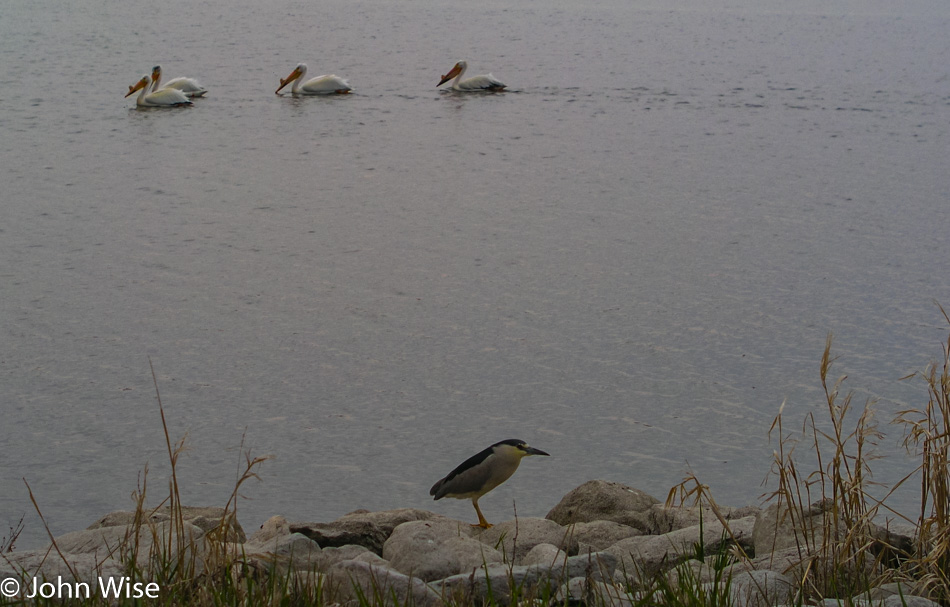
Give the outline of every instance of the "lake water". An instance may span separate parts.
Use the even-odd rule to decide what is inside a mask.
[[[787,429],[797,430],[808,413],[826,419],[817,369],[828,332],[857,406],[873,397],[884,432],[876,479],[890,482],[913,469],[899,448],[901,431],[886,424],[899,409],[926,403],[923,386],[898,380],[938,357],[949,329],[934,301],[950,308],[950,134],[950,9],[945,2],[646,2],[284,1],[0,0],[0,325],[0,537],[24,515],[20,549],[40,544],[45,536],[24,479],[55,534],[83,528],[108,511],[128,509],[145,465],[154,502],[166,492],[169,467],[150,360],[173,441],[188,436],[178,472],[185,504],[225,505],[244,460],[241,447],[272,457],[243,488],[238,515],[249,531],[276,513],[294,520],[328,521],[354,509],[419,507],[474,521],[467,501],[430,501],[428,487],[462,460],[496,440],[517,436],[553,455],[526,460],[515,477],[480,502],[489,520],[544,515],[569,489],[596,477],[630,484],[661,498],[692,469],[724,505],[758,504],[775,445],[767,431],[784,400]],[[123,93],[158,62],[167,77],[196,76],[211,92],[188,109],[138,111]],[[333,98],[275,96],[278,81],[303,60],[313,75],[333,72],[349,78],[355,94]],[[463,95],[435,89],[439,79],[459,58],[509,84],[507,93]]]

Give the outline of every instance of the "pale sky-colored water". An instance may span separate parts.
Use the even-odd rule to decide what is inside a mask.
[[[553,456],[528,460],[516,477],[480,502],[490,521],[521,516],[542,516],[570,489],[593,477],[625,482],[662,499],[690,466],[725,505],[758,503],[772,450],[766,433],[783,400],[789,428],[813,411],[823,420],[818,365],[828,332],[858,404],[875,397],[884,431],[880,480],[896,479],[912,467],[899,453],[900,430],[885,426],[898,409],[924,403],[920,384],[897,381],[937,357],[949,331],[934,301],[950,305],[948,129],[950,114],[950,16],[942,3],[705,3],[699,5],[413,2],[93,2],[80,4],[0,2],[0,209],[0,415],[0,532],[26,515],[21,548],[44,539],[22,479],[26,478],[55,534],[85,527],[106,512],[126,508],[146,463],[152,495],[161,495],[169,470],[148,359],[152,360],[173,439],[188,435],[179,475],[186,504],[223,506],[233,486],[242,438],[255,455],[272,455],[238,507],[248,530],[275,513],[296,520],[328,521],[356,508],[420,507],[472,519],[469,503],[429,500],[430,485],[473,452],[503,438],[523,438]],[[138,111],[123,92],[157,62],[168,76],[197,76],[211,91],[191,109]],[[348,77],[356,93],[330,100],[273,95],[279,81],[299,62]],[[505,94],[468,96],[435,90],[439,77],[463,57],[475,73],[490,72],[510,86]]]

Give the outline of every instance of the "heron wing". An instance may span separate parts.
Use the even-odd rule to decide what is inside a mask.
[[[477,466],[493,455],[493,445],[470,457],[454,469],[445,477],[437,482],[430,490],[430,494],[437,500],[447,496],[454,497],[462,497],[485,484],[488,476],[488,469],[479,471]]]

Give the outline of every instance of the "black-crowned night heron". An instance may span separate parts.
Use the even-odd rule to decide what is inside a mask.
[[[528,446],[523,440],[509,439],[494,444],[466,460],[430,489],[430,494],[437,500],[446,497],[461,499],[471,499],[479,520],[478,526],[484,528],[491,527],[483,515],[478,504],[478,499],[510,478],[517,469],[523,457],[531,455],[550,455],[545,452]]]

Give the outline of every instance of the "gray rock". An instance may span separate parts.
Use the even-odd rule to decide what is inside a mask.
[[[532,518],[519,518],[515,520],[499,523],[488,529],[473,529],[473,537],[501,551],[505,556],[509,563],[521,564],[524,557],[534,546],[543,543],[551,544],[572,555],[578,554],[578,543],[569,530],[548,519]]]
[[[389,562],[373,552],[366,550],[351,560],[360,561],[386,568],[391,568]]]
[[[498,563],[494,563],[477,569],[470,573],[457,575],[433,582],[431,586],[451,604],[454,602],[479,604],[489,600],[501,605],[508,605],[512,596],[512,588],[518,589],[519,594],[535,592],[542,583],[547,584],[552,594],[556,590],[557,584],[551,580],[551,568],[535,565],[525,565],[511,566]]]
[[[25,593],[33,579],[57,580],[61,579],[67,583],[78,582],[89,585],[92,597],[98,595],[98,579],[119,578],[127,575],[125,565],[114,558],[103,558],[91,552],[80,554],[64,554],[65,560],[54,550],[43,549],[8,553],[0,555],[0,579],[12,578],[19,581],[21,592]]]
[[[619,483],[602,480],[594,480],[583,484],[570,492],[547,514],[546,518],[564,526],[576,523],[604,520],[616,522],[633,527],[646,533],[650,531],[651,525],[648,516],[651,507],[660,501],[642,491]]]
[[[85,529],[89,530],[110,527],[124,527],[132,524],[137,516],[134,512],[126,511],[115,511],[105,515]],[[152,512],[146,519],[152,522],[160,522],[167,521],[169,518],[166,508],[165,512]]]
[[[247,538],[243,529],[236,519],[233,512],[219,507],[192,507],[184,506],[177,510],[182,520],[199,528],[208,533],[215,532],[220,528],[227,528],[226,536],[218,538],[226,541],[241,543],[245,542]],[[104,516],[88,527],[87,530],[99,529],[109,527],[126,527],[132,525],[136,519],[136,513],[128,511],[115,511]],[[146,521],[156,523],[167,521],[171,519],[171,510],[168,506],[153,511],[147,510],[143,513],[148,515],[142,522]]]
[[[940,607],[939,604],[929,599],[917,596],[903,596],[893,595],[884,599],[883,607]]]
[[[663,535],[632,537],[619,542],[604,551],[621,559],[622,569],[648,578],[659,572],[670,569],[696,555],[698,547],[702,546],[705,554],[716,553],[725,544],[733,543],[733,538],[726,533],[722,524],[717,521],[671,532]],[[730,527],[737,542],[741,545],[750,543],[754,519],[751,517],[731,522]],[[631,580],[633,584],[640,580]]]
[[[753,571],[739,573],[732,577],[729,590],[732,597],[734,607],[769,607],[779,604],[793,604],[797,588],[795,584],[787,577],[773,571]]]
[[[485,563],[503,562],[503,556],[499,551],[469,536],[472,527],[465,523],[444,518],[440,519],[410,521],[397,526],[384,544],[382,555],[395,570],[428,581],[440,579],[464,572],[469,572]]]
[[[360,545],[377,554],[381,555],[383,545],[388,536],[387,532],[377,524],[368,521],[354,520],[336,521],[328,523],[290,523],[290,529],[291,533],[300,533],[316,542],[323,548],[332,547],[338,547],[351,544]]]
[[[874,540],[870,550],[876,554],[885,566],[896,568],[904,561],[914,555],[916,529],[912,528],[908,529],[906,525],[897,525],[885,527],[874,524],[871,529],[871,535]]]
[[[308,571],[320,569],[319,565],[323,551],[317,543],[301,534],[294,533],[287,535],[281,535],[260,543],[249,542],[241,546],[240,558],[246,563],[254,561],[262,565],[265,570],[269,565],[277,566],[284,571],[288,569]]]
[[[411,508],[404,508],[375,512],[364,510],[353,511],[339,518],[336,522],[368,522],[379,527],[384,533],[388,537],[396,527],[406,522],[421,520],[429,520],[448,519],[443,515],[434,513],[426,510]]]
[[[441,597],[422,580],[404,575],[396,571],[378,565],[357,560],[351,560],[339,563],[332,567],[327,576],[327,584],[330,595],[336,602],[355,601],[362,603],[364,599],[368,604],[393,606],[415,605],[419,607],[436,607],[441,605]]]
[[[763,555],[793,547],[806,548],[820,546],[824,539],[824,529],[831,527],[832,522],[826,527],[824,517],[834,506],[829,498],[817,502],[802,510],[794,507],[790,510],[786,504],[773,504],[757,513],[753,536],[754,551],[756,555]],[[848,530],[841,525],[838,529],[838,534],[843,538]]]
[[[566,561],[568,557],[567,553],[563,551],[553,544],[541,543],[534,546],[523,558],[521,564],[526,565],[539,565],[553,567]]]
[[[337,564],[347,560],[363,560],[371,563],[388,566],[388,563],[381,557],[363,546],[351,544],[338,547],[332,547],[321,549],[319,555],[314,558],[314,566],[316,570],[324,573],[328,571]]]
[[[633,598],[617,585],[588,579],[583,577],[579,577],[571,579],[559,588],[555,597],[556,604],[561,605],[582,603],[586,605],[609,607],[632,607],[635,603]]]
[[[282,516],[273,516],[263,523],[260,528],[248,539],[247,544],[253,544],[255,547],[260,546],[262,550],[273,549],[267,547],[272,543],[276,543],[275,541],[278,537],[290,535],[290,523]]]
[[[396,510],[373,512],[362,510],[352,512],[332,522],[326,523],[290,523],[290,531],[304,534],[315,541],[322,547],[338,547],[350,544],[361,545],[381,556],[384,542],[398,525],[408,521],[440,518],[441,516],[424,510],[407,508]]]
[[[298,601],[305,602],[299,597],[314,597],[319,596],[327,586],[327,577],[325,574],[311,570],[291,570],[285,573],[288,585],[288,589],[295,593]]]
[[[792,547],[754,557],[750,562],[739,562],[732,567],[745,570],[769,570],[781,573],[786,573],[800,579],[805,573],[802,569],[803,565],[808,563],[811,558],[809,552]]]
[[[668,579],[672,587],[688,586],[709,585],[715,584],[719,580],[727,579],[729,573],[723,572],[718,572],[711,566],[703,561],[695,559],[690,559],[680,563],[668,573]]]
[[[577,523],[569,527],[579,544],[587,545],[598,551],[603,550],[621,540],[631,537],[643,535],[643,532],[633,527],[612,521],[600,520],[588,522]]]
[[[594,552],[569,557],[564,562],[559,562],[552,567],[552,574],[559,580],[581,577],[612,583],[619,559],[614,555],[604,552]]]
[[[870,599],[882,601],[891,596],[920,596],[925,598],[929,598],[926,586],[918,580],[911,580],[902,582],[894,582],[880,585],[870,589],[867,594]]]
[[[697,525],[702,521],[709,522],[719,521],[719,517],[711,506],[693,507],[667,507],[662,504],[654,504],[647,515],[652,527],[649,534],[662,534]],[[725,521],[730,521],[757,515],[759,508],[750,506],[741,508],[719,507],[719,513]]]
[[[179,526],[166,519],[157,523],[150,523],[139,526],[115,526],[99,527],[68,533],[54,539],[58,552],[68,555],[92,554],[101,559],[113,558],[121,562],[135,561],[138,566],[144,569],[154,562],[182,559],[182,566],[193,568],[196,573],[203,569],[203,560],[208,548],[203,530],[188,523]]]
[[[897,595],[892,595],[885,598],[868,598],[862,595],[848,599],[827,598],[823,599],[816,604],[820,607],[939,607],[939,604],[926,598],[904,594],[903,596]]]
[[[612,586],[617,561],[616,557],[605,553],[593,553],[585,555],[572,556],[552,567],[538,564],[514,566],[496,563],[481,567],[469,573],[452,576],[431,583],[432,587],[443,595],[450,604],[454,601],[479,604],[490,599],[504,605],[511,599],[512,588],[516,588],[520,596],[533,593],[553,593],[572,578],[583,578],[594,582]]]

